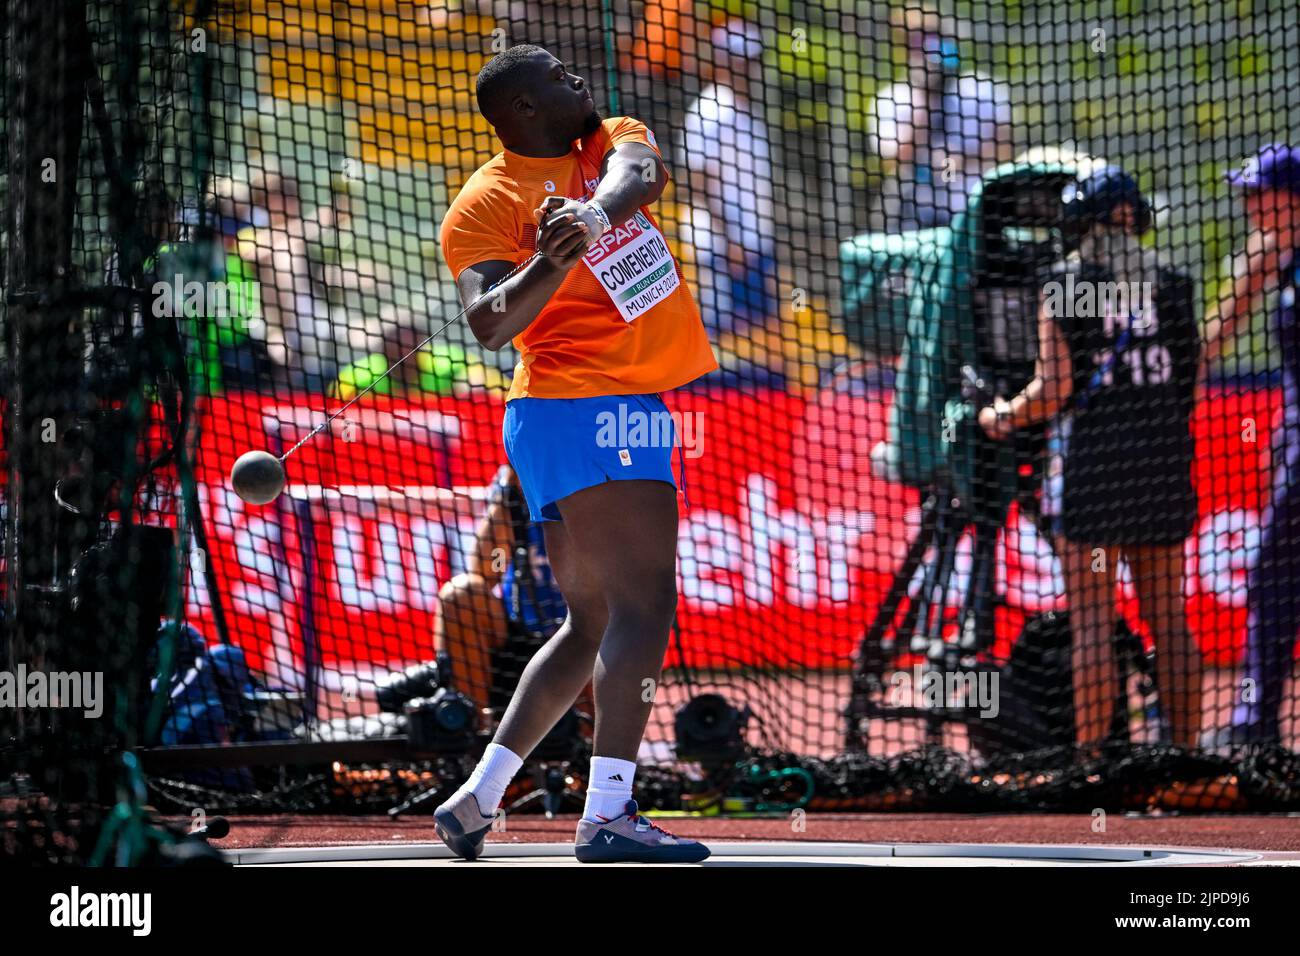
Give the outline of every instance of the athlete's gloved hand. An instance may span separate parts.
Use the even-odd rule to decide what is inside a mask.
[[[537,250],[559,268],[568,269],[575,265],[586,252],[590,238],[588,227],[577,215],[583,211],[583,204],[571,199],[555,196],[547,198],[535,212],[538,223]]]
[[[611,223],[607,214],[602,206],[593,200],[581,204],[582,208],[578,215],[579,220],[587,226],[590,237],[589,242],[594,242],[611,229]]]
[[[589,242],[594,242],[612,227],[607,214],[601,205],[594,201],[581,202],[563,197],[549,197],[538,210],[546,222],[557,221],[562,217],[571,216],[585,225],[588,231]]]

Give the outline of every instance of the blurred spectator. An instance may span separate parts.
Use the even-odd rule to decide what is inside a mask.
[[[201,380],[197,387],[204,394],[216,394],[226,387],[247,387],[265,379],[273,367],[264,348],[249,335],[260,317],[260,297],[254,269],[241,258],[235,248],[239,223],[229,214],[232,210],[216,202],[203,231],[198,230],[199,209],[180,209],[160,185],[147,190],[141,201],[143,287],[153,293],[152,316],[135,320],[136,329],[152,339],[152,348],[163,348],[169,337],[151,323],[154,318],[177,320],[176,329],[184,338],[190,374]],[[106,282],[124,285],[130,278],[121,273],[122,259],[116,251],[106,264]],[[252,214],[245,204],[244,215]]]
[[[892,22],[907,44],[908,79],[888,87],[877,97],[869,121],[872,149],[893,167],[881,185],[882,194],[871,227],[877,231],[896,232],[946,225],[954,214],[965,208],[967,192],[985,171],[1012,156],[1010,87],[975,73],[962,71],[955,40],[945,35],[940,17],[914,8],[893,13]]]
[[[245,185],[229,179],[222,182],[229,195],[218,194],[218,199],[238,221],[251,224],[239,228],[237,248],[242,258],[256,268],[261,294],[262,339],[281,376],[292,385],[311,389],[324,387],[337,364],[328,303],[320,291],[323,277],[315,267],[309,252],[324,229],[346,229],[346,207],[321,206],[304,217],[296,181],[272,169],[253,168]]]
[[[526,22],[528,17],[528,6],[525,0],[437,0],[416,7],[417,22],[436,31],[459,31],[468,29],[467,18],[477,18],[499,21],[505,24],[513,22]]]
[[[272,321],[268,321],[267,297],[274,294],[276,283],[263,289],[254,248],[257,231],[269,225],[268,211],[254,204],[252,186],[243,179],[220,177],[213,184],[215,221],[214,238],[219,246],[213,256],[220,259],[228,290],[238,290],[240,300],[256,303],[253,307],[238,315],[215,317],[212,329],[220,351],[221,384],[228,388],[253,389],[263,387],[284,366],[285,354],[279,309],[272,305]]]
[[[1250,230],[1242,250],[1233,257],[1231,273],[1211,307],[1205,326],[1206,364],[1218,359],[1225,343],[1231,340],[1242,320],[1254,313],[1271,290],[1278,290],[1272,337],[1279,347],[1283,384],[1283,415],[1271,439],[1273,474],[1271,496],[1262,521],[1263,537],[1249,583],[1245,675],[1255,693],[1236,702],[1230,726],[1208,733],[1205,745],[1217,749],[1250,744],[1277,743],[1281,737],[1281,705],[1286,698],[1285,686],[1294,669],[1294,649],[1300,625],[1300,309],[1296,302],[1300,275],[1300,147],[1270,143],[1227,177],[1243,198]]]
[[[337,398],[347,401],[374,382],[372,394],[414,398],[419,393],[468,396],[472,392],[486,389],[504,393],[509,382],[499,370],[473,360],[463,348],[451,343],[435,340],[424,347],[385,378],[381,378],[384,371],[418,346],[429,333],[416,327],[408,315],[388,324],[385,330],[383,350],[366,356],[341,371],[332,391]]]
[[[761,81],[763,48],[758,27],[734,18],[712,30],[712,60],[701,63],[706,85],[685,115],[683,139],[678,145],[677,162],[690,184],[690,221],[681,226],[682,243],[694,249],[700,290],[699,299],[704,322],[713,336],[761,322],[776,311],[775,233],[770,135],[759,105],[750,100],[751,87]]]
[[[183,230],[180,211],[164,185],[152,181],[144,187],[138,202],[139,211],[137,223],[140,248],[134,250],[137,257],[135,261],[147,276],[147,283],[151,284],[158,254],[168,246],[180,240]],[[123,272],[122,249],[116,245],[104,265],[105,284],[112,286],[125,286],[132,278]]]
[[[270,690],[261,676],[251,671],[242,649],[233,644],[209,643],[200,631],[188,624],[163,618],[146,659],[146,673],[151,675],[150,690],[157,695],[162,689],[166,703],[157,743],[162,746],[207,745],[290,738],[289,730],[271,727],[260,705]],[[254,789],[254,779],[247,768],[182,770],[181,778],[198,785],[242,792]],[[160,667],[163,660],[170,660],[167,687],[159,688]],[[147,718],[147,708],[140,721]]]
[[[477,527],[474,552],[469,556],[466,571],[452,578],[439,590],[439,612],[434,629],[434,650],[450,654],[456,687],[480,705],[490,702],[493,677],[493,655],[505,648],[510,637],[550,636],[568,615],[566,605],[551,573],[540,525],[528,519],[515,473],[508,465],[501,467],[490,492],[488,509]]]

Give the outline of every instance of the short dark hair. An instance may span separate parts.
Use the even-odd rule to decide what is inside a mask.
[[[489,60],[479,72],[476,83],[476,94],[479,110],[489,121],[499,117],[504,111],[509,101],[519,90],[524,79],[523,68],[526,62],[536,54],[549,54],[544,48],[530,44],[521,44],[511,47]]]

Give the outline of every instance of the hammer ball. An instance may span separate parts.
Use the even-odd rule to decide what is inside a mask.
[[[230,477],[231,485],[236,494],[247,503],[261,505],[271,502],[282,492],[286,479],[282,463],[276,457],[265,451],[249,451],[238,458],[234,464]]]

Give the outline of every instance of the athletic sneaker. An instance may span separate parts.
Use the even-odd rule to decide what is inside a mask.
[[[473,792],[459,791],[435,810],[435,832],[450,849],[465,860],[472,861],[480,857],[494,817],[483,815]]]
[[[621,862],[670,863],[694,863],[702,861],[710,855],[710,851],[698,841],[677,837],[638,814],[638,805],[633,799],[626,804],[624,815],[603,823],[580,820],[577,829],[575,853],[577,861],[587,863]]]

